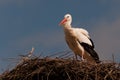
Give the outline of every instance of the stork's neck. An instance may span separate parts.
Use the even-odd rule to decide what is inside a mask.
[[[67,30],[71,28],[71,24],[65,24],[64,26],[64,30]]]
[[[66,35],[71,33],[71,29],[72,29],[71,25],[64,25],[64,32]]]

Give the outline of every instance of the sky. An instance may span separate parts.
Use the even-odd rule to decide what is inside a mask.
[[[17,61],[18,56],[22,54],[25,54],[30,51],[33,46],[35,49],[34,55],[39,55],[43,53],[44,57],[45,56],[51,55],[53,53],[66,50],[70,50],[67,45],[64,38],[64,33],[62,27],[58,25],[61,20],[63,19],[64,15],[68,13],[72,15],[73,19],[72,26],[87,29],[95,45],[95,49],[100,57],[101,60],[112,60],[112,55],[114,55],[115,59],[115,61],[120,62],[120,34],[120,8],[120,0],[0,0],[0,72],[2,72],[8,68]],[[8,59],[11,58],[13,59]]]

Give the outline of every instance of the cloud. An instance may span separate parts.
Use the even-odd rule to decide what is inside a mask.
[[[102,59],[107,60],[112,60],[111,58],[113,53],[116,59],[117,57],[117,59],[115,60],[120,61],[119,59],[120,55],[119,52],[120,54],[120,48],[119,50],[120,46],[120,18],[119,16],[116,20],[112,21],[108,21],[104,19],[100,20],[99,22],[94,25],[94,31],[93,29],[94,35],[93,33],[95,41],[95,42],[97,46],[96,47],[98,48],[96,48],[100,55]]]

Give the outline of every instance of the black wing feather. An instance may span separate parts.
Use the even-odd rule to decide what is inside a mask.
[[[93,39],[88,39],[91,41],[92,45],[91,47],[94,48],[94,44],[92,40]]]
[[[80,43],[88,53],[92,56],[94,60],[98,63],[101,62],[99,60],[99,56],[98,55],[94,49],[94,47],[86,43],[82,42],[83,43]]]

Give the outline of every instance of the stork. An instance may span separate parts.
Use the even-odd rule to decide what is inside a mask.
[[[70,14],[66,14],[64,17],[64,18],[60,23],[60,24],[58,25],[63,26],[64,33],[65,35],[65,39],[70,49],[74,52],[76,58],[77,60],[77,55],[80,56],[83,61],[92,62],[97,63],[101,62],[99,61],[99,57],[98,55],[94,49],[94,44],[89,35],[88,31],[82,28],[74,28],[71,26],[72,20],[72,16]]]

